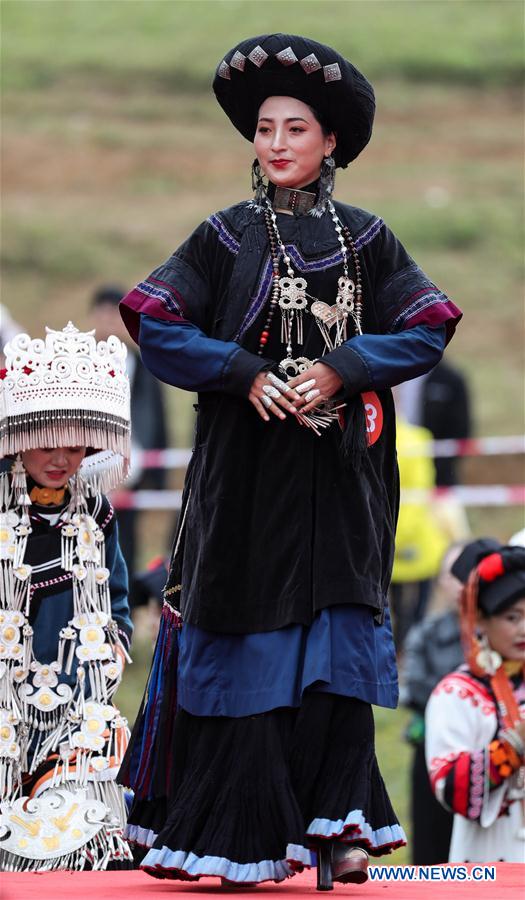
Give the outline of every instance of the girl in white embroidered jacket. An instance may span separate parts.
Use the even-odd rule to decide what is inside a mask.
[[[455,813],[450,853],[450,862],[525,861],[525,829],[524,824],[525,687],[523,670],[525,659],[525,549],[518,547],[501,547],[494,541],[478,540],[467,546],[454,565],[454,574],[464,582],[462,601],[462,634],[467,664],[444,678],[433,692],[426,710],[426,755],[432,787],[440,802]]]

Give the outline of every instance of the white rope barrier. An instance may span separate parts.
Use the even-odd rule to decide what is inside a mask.
[[[401,492],[401,501],[407,503],[420,503],[452,499],[463,506],[484,507],[520,506],[525,504],[525,485],[470,485],[445,488],[437,488],[431,491],[407,490]],[[124,491],[113,492],[110,497],[115,509],[156,510],[177,511],[181,508],[182,490],[150,490]]]
[[[417,456],[426,455],[434,457],[491,456],[525,454],[525,435],[515,435],[513,436],[498,436],[457,440],[437,440],[429,443],[423,447],[419,445],[413,447],[403,448],[403,456]],[[136,450],[134,457],[134,464],[140,468],[164,468],[173,469],[186,467],[190,461],[192,450],[186,449],[171,448],[163,450]]]
[[[452,499],[465,507],[472,506],[519,506],[525,504],[525,485],[464,485],[447,488],[436,488],[432,491],[406,490],[401,492],[402,502],[422,503],[437,500]],[[525,453],[525,435],[511,435],[458,440],[436,440],[425,445],[403,448],[403,456],[466,457],[520,455]],[[111,498],[116,509],[155,510],[177,511],[181,508],[182,490],[123,490],[112,493]],[[134,447],[133,468],[138,471],[151,468],[186,469],[192,454],[191,449],[172,448],[161,450],[140,450]]]

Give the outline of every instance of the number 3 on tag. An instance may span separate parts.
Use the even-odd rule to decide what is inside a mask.
[[[368,446],[372,446],[377,441],[381,434],[383,429],[383,410],[378,395],[374,392],[366,392],[361,395],[365,410],[367,439]]]

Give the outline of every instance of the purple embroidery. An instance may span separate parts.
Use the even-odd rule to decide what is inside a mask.
[[[238,253],[240,244],[227,229],[219,215],[213,214],[207,220],[217,232],[219,239],[227,249],[235,255]]]
[[[179,316],[183,316],[184,312],[175,298],[173,291],[167,286],[163,286],[154,284],[150,281],[145,281],[138,284],[136,290],[140,291],[143,295],[151,298],[154,300],[159,301],[171,311],[175,313]]]
[[[254,322],[268,297],[272,279],[272,267],[270,255],[264,265],[257,290],[251,301],[249,308],[233,340],[239,341]],[[295,245],[287,245],[286,250],[297,269],[302,272],[323,271],[342,263],[342,255],[340,250],[333,251],[328,255],[317,260],[308,261],[304,259]],[[383,225],[383,219],[375,218],[365,231],[356,241],[356,249],[360,249],[372,241]],[[208,220],[219,233],[219,226],[224,227],[218,216],[213,216]],[[238,244],[227,231],[226,233],[239,249]],[[211,220],[217,220],[217,224]],[[218,238],[222,239],[220,233]]]
[[[235,341],[240,341],[251,325],[255,320],[266,300],[270,290],[272,279],[272,261],[269,255],[263,267],[262,274],[259,285],[255,295],[252,299],[247,312],[234,338]]]
[[[269,255],[264,265],[259,285],[239,329],[233,339],[239,342],[256,318],[269,295],[272,279],[272,263]],[[286,245],[286,250],[298,270],[304,272],[325,270],[341,263],[342,259],[341,251],[335,251],[319,260],[309,261],[304,259],[295,245]]]
[[[422,294],[418,294],[415,299],[410,298],[407,305],[404,308],[396,317],[392,323],[389,330],[394,331],[398,330],[415,316],[420,314],[424,310],[429,308],[437,304],[446,304],[449,300],[444,294],[434,289]]]
[[[356,249],[359,250],[373,240],[383,225],[383,220],[380,218],[376,218],[367,228],[363,234],[356,238],[355,243]]]
[[[468,819],[479,819],[482,810],[485,782],[485,755],[483,750],[472,753],[471,760],[469,803],[467,815]]]
[[[328,256],[320,259],[308,262],[304,259],[295,245],[287,245],[286,250],[298,269],[304,272],[315,271],[322,271],[342,263],[342,255],[340,250],[334,251]]]

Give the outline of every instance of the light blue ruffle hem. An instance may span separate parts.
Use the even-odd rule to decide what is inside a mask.
[[[354,810],[348,814],[344,820],[331,820],[324,818],[315,818],[310,824],[307,830],[308,837],[339,838],[348,842],[366,843],[366,848],[371,852],[378,851],[390,845],[392,849],[407,843],[406,836],[400,825],[396,823],[390,826],[386,826],[374,831],[365,819],[361,810]]]
[[[225,858],[213,856],[199,857],[181,850],[173,851],[165,846],[160,849],[150,849],[140,867],[146,870],[160,870],[164,872],[174,870],[190,878],[198,878],[202,876],[213,876],[220,877],[232,882],[245,883],[260,883],[266,881],[280,882],[306,867],[315,866],[315,857],[307,848],[297,845],[288,845],[286,860],[262,860],[258,862],[242,864],[233,862]]]
[[[145,829],[139,826],[128,824],[124,830],[124,836],[128,841],[139,844],[139,845],[150,848],[157,839],[157,834],[150,829]]]

